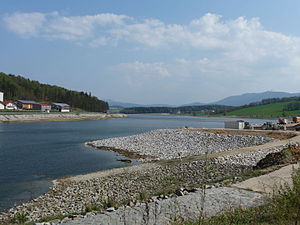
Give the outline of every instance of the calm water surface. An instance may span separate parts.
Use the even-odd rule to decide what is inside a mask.
[[[224,121],[233,120],[225,118],[206,118],[181,116],[131,115],[127,118],[91,121],[57,122],[13,123],[0,123],[0,212],[8,208],[37,196],[47,191],[52,180],[56,178],[68,176],[88,173],[111,168],[129,166],[125,163],[116,160],[126,158],[114,152],[97,150],[84,146],[84,142],[94,140],[122,136],[126,136],[161,128],[177,128],[186,126],[202,128],[220,128],[224,127]],[[246,119],[253,123],[261,123],[263,120],[254,120]],[[134,159],[130,165],[139,164]]]

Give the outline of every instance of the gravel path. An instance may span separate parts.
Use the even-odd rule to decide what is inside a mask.
[[[233,149],[238,149],[244,147],[259,145],[276,140],[272,138],[250,135],[232,135],[218,134],[207,132],[198,132],[182,129],[160,129],[141,134],[125,137],[113,138],[95,141],[86,143],[86,144],[100,149],[119,150],[143,156],[149,156],[156,159],[171,159],[197,155],[214,153],[232,150]]]

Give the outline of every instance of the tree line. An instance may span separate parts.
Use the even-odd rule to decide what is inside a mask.
[[[10,74],[6,74],[1,72],[0,75],[0,91],[4,92],[6,100],[16,100],[20,99],[25,100],[31,100],[39,102],[49,103],[54,102],[61,102],[69,104],[73,108],[77,108],[88,111],[95,112],[106,112],[109,108],[108,103],[104,101],[100,100],[96,97],[91,95],[91,93],[81,92],[69,90],[55,85],[42,84],[37,81],[34,81],[23,77]]]
[[[230,106],[214,105],[202,105],[200,106],[191,106],[171,107],[135,107],[125,108],[120,111],[121,113],[132,114],[153,113],[161,113],[180,114],[190,114],[202,112],[208,114],[215,113],[219,113],[227,110],[228,111],[235,107]]]

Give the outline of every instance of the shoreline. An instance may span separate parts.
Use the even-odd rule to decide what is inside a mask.
[[[0,114],[0,123],[19,122],[52,122],[67,121],[71,121],[92,120],[98,120],[116,118],[123,118],[128,116],[124,114],[118,114],[96,113],[45,113],[39,113],[29,114],[25,113],[23,114]]]
[[[199,186],[204,182],[213,183],[234,176],[238,176],[253,169],[257,162],[266,157],[269,153],[278,152],[292,144],[300,144],[300,137],[298,133],[294,132],[289,132],[297,135],[293,137],[264,144],[231,150],[213,154],[193,156],[179,159],[163,160],[148,162],[139,165],[102,171],[63,178],[53,180],[53,185],[47,193],[31,201],[13,208],[8,211],[10,217],[19,212],[27,212],[29,220],[38,220],[44,217],[51,216],[74,214],[79,215],[89,206],[99,206],[102,210],[106,210],[107,202],[113,201],[118,205],[133,205],[137,204],[138,200],[143,193],[149,196],[160,196],[161,191],[172,190],[172,194],[179,187],[190,188]],[[206,168],[213,169],[214,173],[209,173]],[[271,133],[269,131],[258,133]],[[281,133],[275,131],[276,134]]]

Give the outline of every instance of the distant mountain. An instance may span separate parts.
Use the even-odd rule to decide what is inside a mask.
[[[289,97],[300,96],[300,93],[275,92],[269,91],[265,91],[267,92],[257,93],[248,93],[240,95],[232,96],[230,96],[215,102],[205,103],[195,102],[187,104],[180,105],[181,107],[188,106],[194,106],[213,105],[234,106],[240,106],[248,104],[254,102],[258,102],[264,99]],[[117,106],[125,108],[140,107],[179,107],[179,105],[159,104],[140,104],[121,102],[107,99],[106,101],[108,102],[109,106]]]
[[[223,99],[209,104],[225,105],[230,106],[240,106],[248,104],[253,102],[257,102],[263,100],[263,99],[276,98],[282,98],[287,97],[300,96],[300,93],[292,93],[282,92],[278,92],[266,91],[268,92],[256,93],[248,93],[240,95],[227,97]]]

